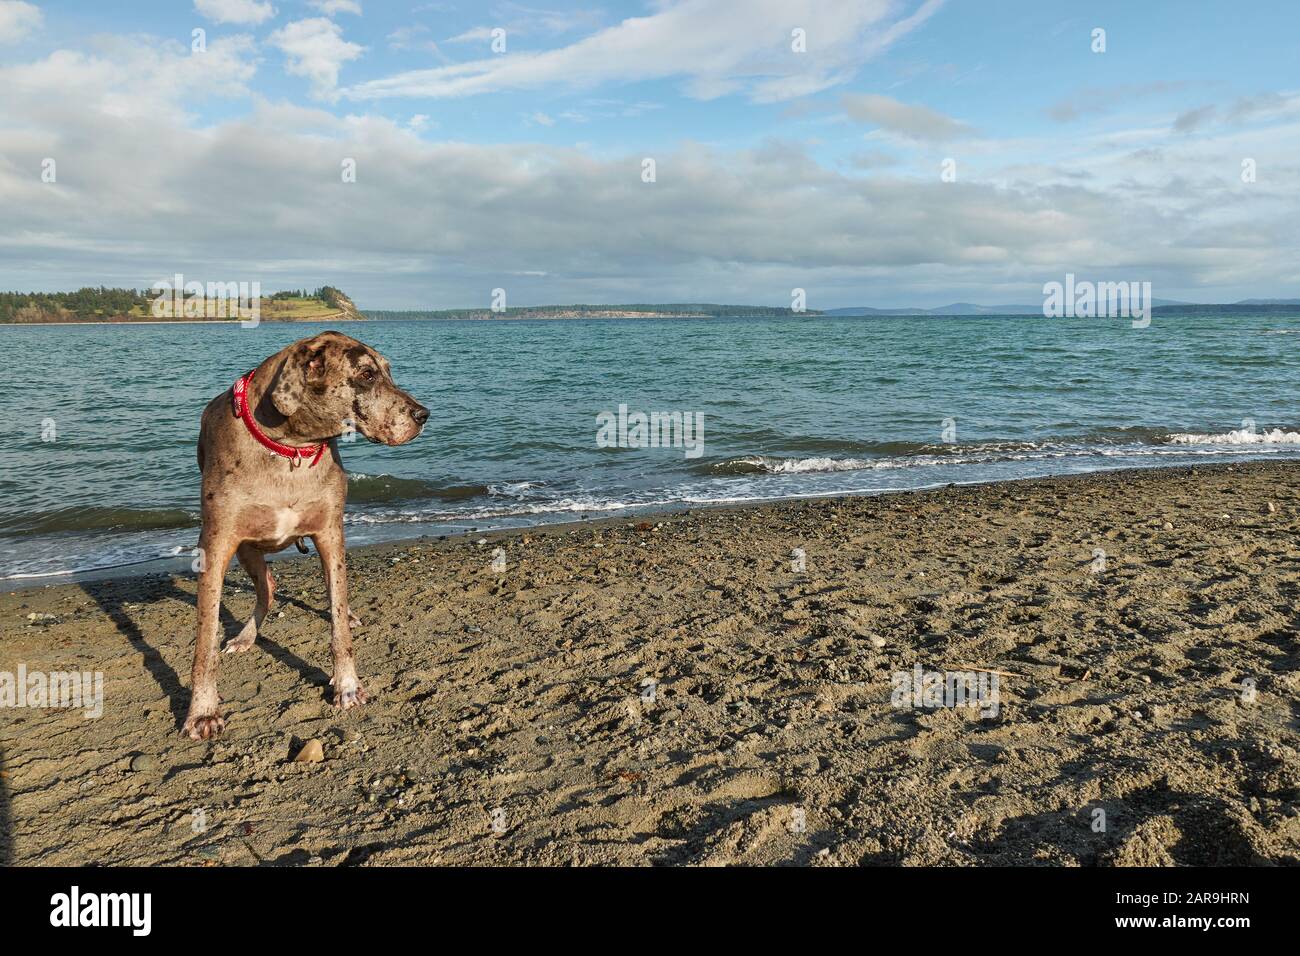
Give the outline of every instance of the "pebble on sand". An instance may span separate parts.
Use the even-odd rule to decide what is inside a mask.
[[[313,738],[307,742],[293,759],[294,763],[317,763],[324,761],[324,754],[322,742],[318,739]]]

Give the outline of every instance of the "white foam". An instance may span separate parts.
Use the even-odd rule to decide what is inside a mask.
[[[1180,433],[1171,435],[1166,439],[1167,443],[1179,445],[1300,445],[1300,432],[1286,432],[1279,428],[1270,430],[1256,431],[1252,429],[1239,429],[1220,434]]]
[[[680,500],[675,498],[647,500],[601,500],[593,498],[566,499],[513,506],[479,508],[471,511],[429,510],[390,512],[362,512],[345,514],[345,523],[372,525],[394,523],[414,523],[477,520],[531,516],[555,513],[576,513],[618,511],[642,508],[670,506]]]
[[[518,481],[516,482],[505,482],[488,484],[487,488],[489,494],[494,496],[521,497],[527,492],[536,487],[540,483],[532,481]]]
[[[831,472],[867,469],[875,467],[880,463],[853,458],[837,459],[827,457],[814,457],[799,459],[787,459],[764,456],[745,456],[736,461],[759,468],[768,473],[775,474],[819,472]]]

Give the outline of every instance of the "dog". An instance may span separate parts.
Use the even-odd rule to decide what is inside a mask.
[[[357,677],[350,630],[354,620],[348,606],[343,519],[347,482],[335,439],[353,428],[374,442],[395,446],[414,440],[429,417],[429,410],[393,382],[388,361],[360,341],[332,330],[295,342],[267,359],[206,406],[202,416],[197,455],[202,482],[198,619],[190,708],[181,732],[196,740],[214,738],[224,730],[217,685],[220,604],[226,568],[234,556],[255,583],[255,611],[240,633],[224,646],[227,653],[250,650],[273,600],[275,584],[264,556],[295,544],[305,553],[304,537],[313,539],[324,572],[331,610],[334,705],[344,710],[366,703],[367,695]]]

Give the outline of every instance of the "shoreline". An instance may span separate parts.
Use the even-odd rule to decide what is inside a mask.
[[[1148,467],[1105,469],[1079,473],[981,481],[947,482],[911,489],[849,493],[835,495],[783,496],[755,501],[679,504],[662,507],[650,506],[626,514],[573,520],[543,521],[496,529],[452,531],[393,538],[347,546],[348,554],[399,550],[436,541],[481,537],[490,542],[518,534],[539,533],[546,530],[567,531],[708,511],[757,510],[792,506],[807,502],[824,503],[863,498],[874,499],[928,494],[955,488],[985,487],[1044,481],[1088,480],[1101,475],[1130,474],[1137,475],[1153,471],[1186,471],[1209,472],[1222,469],[1232,470],[1253,465],[1284,465],[1289,463],[1262,458],[1239,462],[1223,462],[1200,465],[1153,465]],[[32,576],[0,579],[0,594],[15,594],[26,591],[109,580],[126,580],[171,575],[198,577],[195,573],[185,571],[193,559],[187,551],[178,555],[141,559],[127,563],[80,571],[41,572]],[[314,547],[310,555],[301,555],[292,548],[266,555],[269,563],[316,561]],[[240,568],[233,558],[227,573]],[[1300,470],[1300,460],[1293,465]]]
[[[456,540],[476,536],[492,542],[509,536],[554,530],[561,532],[709,511],[740,511],[797,506],[802,503],[827,503],[865,498],[872,499],[926,495],[957,488],[978,488],[1046,481],[1085,481],[1107,475],[1136,475],[1164,471],[1191,471],[1202,473],[1269,465],[1300,468],[1300,463],[1262,458],[1245,461],[1192,465],[1154,465],[1146,467],[1106,469],[1070,474],[981,481],[947,482],[911,489],[849,493],[836,495],[784,496],[756,501],[679,504],[662,507],[650,506],[626,514],[573,520],[545,521],[494,529],[451,531],[392,538],[347,546],[348,554],[399,550],[432,542]],[[198,577],[187,570],[193,558],[187,551],[175,556],[148,558],[97,569],[68,572],[42,572],[35,576],[0,579],[0,595],[108,580],[124,580],[172,575]],[[306,556],[288,548],[265,556],[269,563],[317,561],[314,549]],[[227,573],[240,569],[233,559]]]
[[[259,319],[258,324],[306,324],[314,322],[329,323],[357,323],[400,322],[423,323],[505,321],[517,322],[534,321],[627,320],[650,319],[705,319],[730,318],[727,316],[661,314],[602,316],[533,316],[521,317],[499,316],[480,318],[467,317],[434,319],[407,318],[353,319],[343,318],[315,317],[303,319]],[[108,321],[30,322],[0,322],[0,327],[27,327],[123,325],[128,326],[163,325],[207,325],[240,324],[248,320],[234,319],[197,319],[165,320],[149,319],[143,320]],[[760,318],[787,318],[782,315]],[[735,316],[734,318],[752,318],[745,316]]]
[[[143,319],[142,320],[106,321],[34,322],[8,322],[0,323],[0,328],[9,327],[103,326],[194,325],[241,325],[248,320],[238,319],[187,319],[175,320]],[[303,319],[283,319],[259,318],[257,324],[304,324],[315,322],[364,323],[376,320],[321,317],[313,318]]]
[[[358,669],[372,701],[343,715],[329,705],[329,606],[315,556],[276,563],[277,599],[251,652],[220,657],[226,733],[213,743],[183,739],[197,583],[191,575],[125,578],[0,594],[0,673],[102,673],[102,715],[91,720],[74,708],[13,708],[0,721],[0,821],[11,835],[9,862],[20,864],[273,865],[1221,865],[1300,864],[1300,650],[1296,590],[1300,569],[1300,463],[1263,462],[1095,473],[876,495],[709,508],[639,520],[616,518],[351,549],[348,562]],[[915,670],[999,678],[996,712],[899,702],[893,691]],[[236,634],[252,608],[251,584],[238,569],[226,576],[222,633]],[[291,760],[310,739],[322,742],[322,762]],[[490,567],[499,546],[507,568]]]

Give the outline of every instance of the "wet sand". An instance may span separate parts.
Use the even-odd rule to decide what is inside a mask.
[[[344,716],[327,704],[329,629],[323,583],[314,557],[276,562],[279,596],[254,650],[221,658],[226,735],[207,744],[180,738],[193,642],[195,579],[164,574],[0,594],[0,672],[102,671],[103,711],[0,709],[0,855],[17,864],[314,865],[502,864],[1127,865],[1300,863],[1300,465],[1261,463],[1037,480],[913,493],[712,510],[354,550],[350,568],[359,671],[373,701]],[[999,680],[995,716],[973,707],[897,706],[893,680],[917,667]],[[227,574],[224,634],[236,634],[254,599],[245,574]],[[290,762],[307,740],[321,741],[322,762]],[[499,546],[506,570],[491,567]]]

